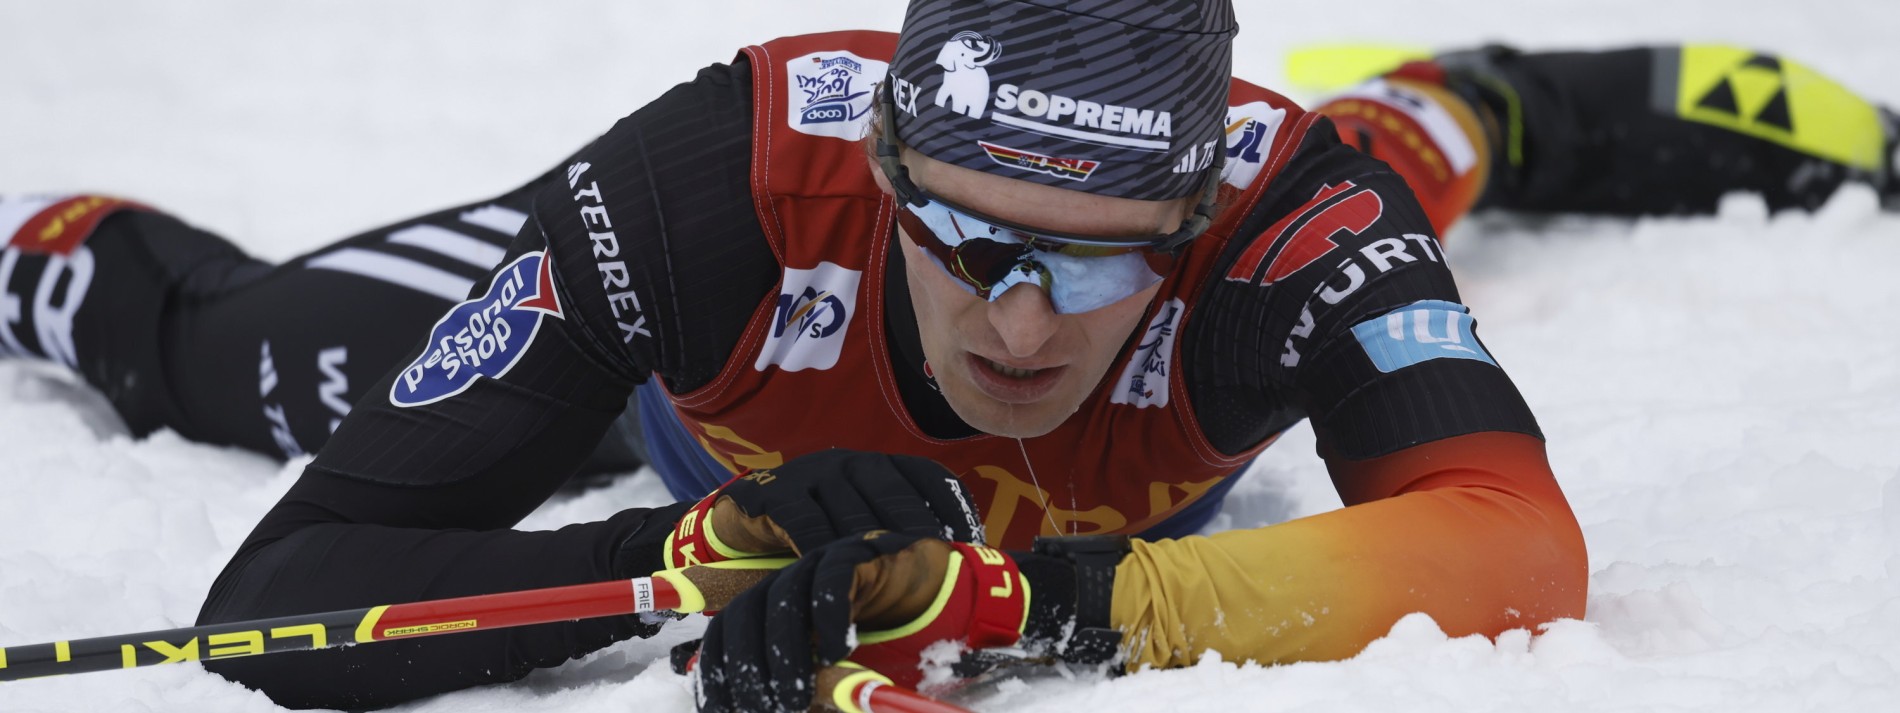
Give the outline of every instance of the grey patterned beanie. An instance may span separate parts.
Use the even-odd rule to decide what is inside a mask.
[[[1222,150],[1235,23],[1230,0],[912,0],[891,65],[891,86],[899,139],[933,159],[988,173],[1107,196],[1152,200],[1178,199],[1200,190],[1216,150]]]

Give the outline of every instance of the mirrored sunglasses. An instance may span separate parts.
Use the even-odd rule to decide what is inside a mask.
[[[905,233],[946,273],[972,294],[993,301],[1014,285],[1032,284],[1043,288],[1057,313],[1071,314],[1092,311],[1134,295],[1161,281],[1173,264],[1173,256],[1137,246],[1111,247],[1054,242],[1049,237],[1013,226],[1000,225],[957,208],[925,193],[922,205],[906,202],[896,216]]]
[[[879,164],[901,205],[897,220],[906,233],[941,268],[973,294],[993,301],[1015,284],[1035,284],[1047,291],[1056,312],[1070,314],[1095,310],[1148,289],[1172,269],[1175,254],[1212,224],[1225,154],[1219,151],[1205,178],[1200,202],[1175,232],[1163,235],[1121,237],[1081,235],[1033,228],[1000,219],[951,203],[916,186],[902,163],[891,90],[888,83],[879,90],[880,114],[876,151]]]

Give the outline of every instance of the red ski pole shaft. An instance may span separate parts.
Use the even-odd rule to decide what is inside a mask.
[[[826,709],[849,713],[970,713],[966,709],[936,700],[894,685],[887,677],[847,661],[820,671],[817,678],[818,699]]]
[[[661,572],[649,577],[320,613],[0,648],[0,681],[295,651],[600,617],[669,610],[687,613],[720,608],[742,591],[793,560],[788,559],[744,559]]]

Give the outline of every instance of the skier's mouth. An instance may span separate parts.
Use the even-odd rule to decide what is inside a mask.
[[[992,370],[1002,375],[1017,379],[1026,378],[1035,374],[1038,370],[1010,367],[992,360],[984,359],[985,364]]]
[[[1031,368],[1011,366],[974,354],[967,354],[967,363],[974,385],[991,398],[1007,403],[1022,404],[1038,401],[1048,395],[1059,382],[1066,366]]]

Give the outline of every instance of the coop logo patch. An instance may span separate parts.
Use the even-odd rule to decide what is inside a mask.
[[[1244,188],[1251,184],[1263,167],[1286,116],[1286,110],[1272,107],[1263,101],[1229,107],[1225,129],[1226,162],[1223,169],[1225,183],[1238,188]]]
[[[1185,302],[1177,297],[1163,304],[1138,340],[1135,351],[1123,371],[1117,387],[1110,397],[1111,403],[1132,405],[1138,408],[1153,406],[1164,407],[1168,405],[1171,362],[1176,336],[1185,307]]]
[[[1415,302],[1403,308],[1353,326],[1353,334],[1373,364],[1381,373],[1389,373],[1434,359],[1459,359],[1479,361],[1496,366],[1495,361],[1474,335],[1475,321],[1467,312],[1465,307],[1456,303],[1432,300]]]
[[[1100,165],[1099,161],[1080,159],[1058,158],[979,141],[980,145],[991,159],[1001,165],[1033,172],[1046,174],[1081,182],[1087,180]]]
[[[787,371],[810,369],[829,369],[836,365],[854,313],[861,271],[846,269],[830,262],[821,262],[813,269],[786,268],[767,339],[754,364],[755,370],[763,371],[774,364]]]
[[[861,57],[849,52],[836,51],[810,54],[790,60],[786,65],[788,77],[788,125],[801,133],[856,141],[862,137],[875,94],[876,83],[887,71],[887,63]]]
[[[433,403],[461,394],[480,377],[501,378],[516,364],[531,345],[544,317],[565,318],[553,287],[551,265],[541,250],[524,254],[497,271],[484,295],[458,304],[434,325],[422,354],[400,373],[390,390],[390,402],[397,407],[414,407]]]

